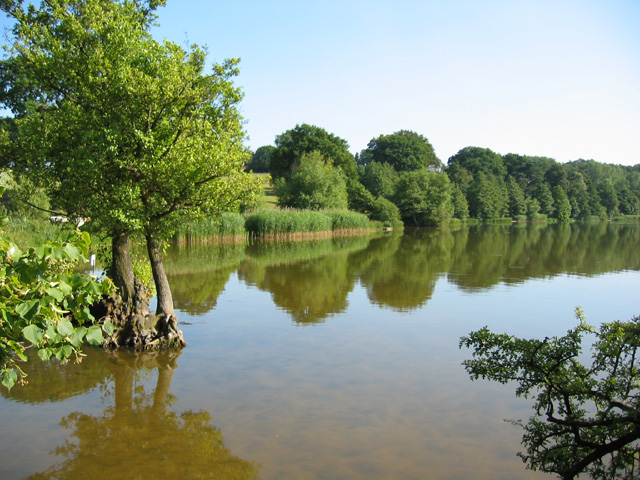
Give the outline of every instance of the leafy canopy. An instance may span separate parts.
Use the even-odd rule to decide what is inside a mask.
[[[42,3],[39,9],[3,3],[2,8],[16,19],[9,58],[3,64],[11,67],[2,78],[4,91],[12,93],[5,102],[14,112],[13,142],[4,144],[4,154],[13,160],[16,169],[45,186],[61,210],[68,214],[92,217],[91,228],[109,233],[141,230],[166,232],[188,217],[233,208],[257,195],[260,186],[242,171],[248,155],[243,146],[244,132],[237,106],[243,95],[231,80],[238,72],[236,59],[213,65],[212,74],[205,73],[206,51],[194,44],[187,50],[169,41],[157,42],[148,31],[155,18],[154,10],[164,1],[52,0]]]
[[[371,140],[368,145],[368,148],[362,151],[360,157],[360,162],[366,165],[372,161],[380,163],[385,163],[390,164],[397,172],[415,170],[425,168],[429,166],[440,166],[441,162],[437,158],[434,150],[427,138],[415,132],[406,130],[402,130],[389,135],[381,135]]]
[[[280,206],[302,209],[318,210],[325,209],[347,209],[347,188],[346,181],[342,172],[325,163],[322,156],[319,152],[313,152],[302,155],[299,165],[288,179],[280,178],[274,183]]]
[[[525,430],[522,442],[526,450],[518,454],[530,469],[556,474],[565,479],[571,479],[586,471],[593,479],[637,479],[639,473],[637,461],[640,450],[640,372],[638,366],[640,351],[640,317],[634,317],[629,321],[604,323],[598,330],[586,324],[581,309],[576,309],[576,315],[580,323],[561,337],[527,340],[504,334],[491,333],[486,327],[462,338],[459,346],[473,349],[473,358],[464,362],[465,368],[473,380],[481,378],[504,383],[515,382],[517,396],[536,399],[533,408],[535,413],[527,423],[512,421]],[[586,334],[594,336],[590,362],[583,362],[582,343]]]
[[[318,152],[327,164],[340,169],[347,178],[357,178],[357,173],[354,156],[348,151],[348,143],[343,139],[334,135],[319,127],[306,124],[301,124],[277,136],[275,141],[276,149],[271,153],[270,172],[274,179],[289,177],[298,166],[303,155],[313,152]]]
[[[450,181],[446,173],[436,173],[424,169],[402,172],[397,183],[394,201],[400,212],[402,219],[406,222],[411,222],[417,226],[445,224],[453,217],[454,207],[451,199],[452,189]]]

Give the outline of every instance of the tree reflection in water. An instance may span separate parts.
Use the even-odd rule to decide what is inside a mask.
[[[564,225],[533,224],[483,225],[467,227],[410,229],[401,234],[359,237],[299,242],[259,242],[229,245],[193,245],[186,249],[175,249],[175,255],[167,255],[167,268],[174,291],[176,308],[189,314],[202,314],[214,308],[230,277],[235,271],[241,281],[271,294],[274,303],[289,313],[293,321],[299,324],[321,323],[331,316],[344,312],[348,306],[348,297],[358,283],[364,286],[371,304],[405,313],[421,308],[432,298],[437,281],[443,278],[464,292],[473,293],[490,289],[499,284],[521,284],[530,279],[549,278],[563,273],[590,276],[627,269],[636,270],[640,268],[640,251],[637,247],[638,225],[609,222]]]
[[[101,391],[104,403],[110,404],[101,415],[90,415],[80,412],[73,412],[62,419],[60,424],[71,432],[64,443],[56,448],[54,454],[65,459],[45,471],[30,475],[29,479],[135,479],[139,478],[252,479],[258,477],[258,465],[235,456],[225,446],[220,429],[211,424],[211,414],[205,411],[176,413],[169,408],[177,399],[168,391],[180,352],[163,351],[145,353],[92,351],[87,357],[82,369],[75,369],[73,365],[45,364],[37,361],[29,362],[27,368],[32,365],[37,368],[29,372],[30,385],[5,395],[22,402],[35,403],[60,400],[47,391],[46,386],[56,384],[60,391],[83,393],[98,385]],[[148,392],[147,385],[155,370],[157,374],[156,388]]]

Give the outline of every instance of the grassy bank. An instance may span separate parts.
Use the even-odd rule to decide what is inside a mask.
[[[49,219],[24,217],[9,217],[8,222],[1,227],[2,234],[10,237],[12,242],[16,244],[20,249],[25,250],[33,246],[42,244],[46,241],[62,242],[68,237],[73,227],[66,224],[49,222]]]

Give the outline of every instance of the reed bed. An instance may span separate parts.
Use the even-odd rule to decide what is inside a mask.
[[[246,239],[247,235],[245,228],[245,216],[239,213],[232,213],[228,212],[222,214],[216,218],[204,219],[188,223],[182,226],[173,239],[179,243],[189,243],[213,241],[218,241],[221,239],[232,239],[242,240]]]
[[[216,242],[223,240],[238,240],[243,241],[249,238],[284,239],[328,238],[339,235],[347,235],[375,229],[376,225],[370,221],[366,215],[355,212],[334,210],[320,211],[288,209],[264,209],[252,213],[247,216],[237,213],[225,213],[215,219],[207,219],[196,221],[183,225],[174,237],[175,242],[184,244]]]
[[[347,230],[354,231],[373,228],[365,215],[346,211],[319,211],[284,209],[282,210],[261,210],[248,216],[245,223],[245,227],[250,237],[275,238],[302,238],[311,233],[316,239],[319,234],[324,234],[328,237],[333,236],[334,232]]]
[[[367,216],[353,211],[328,211],[327,214],[331,217],[332,223],[332,231],[355,231],[369,229],[371,228],[371,223]]]

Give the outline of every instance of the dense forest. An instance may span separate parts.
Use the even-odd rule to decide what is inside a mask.
[[[258,148],[247,167],[253,171],[271,173],[282,206],[297,207],[311,204],[316,208],[338,208],[345,207],[368,214],[373,220],[390,221],[401,219],[407,225],[425,225],[449,223],[454,219],[493,219],[536,220],[555,219],[559,221],[594,218],[604,219],[622,216],[637,216],[640,212],[640,164],[633,166],[611,165],[580,159],[566,163],[560,163],[551,158],[516,154],[501,155],[487,148],[465,147],[451,157],[445,166],[437,157],[428,139],[417,133],[405,130],[373,138],[365,149],[355,156],[350,153],[346,141],[315,126],[302,124],[276,137],[275,144]]]

